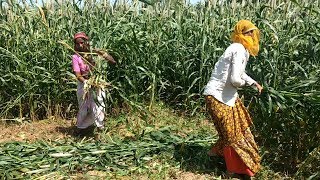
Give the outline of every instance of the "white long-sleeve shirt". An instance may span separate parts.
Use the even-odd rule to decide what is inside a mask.
[[[238,43],[233,43],[225,50],[224,54],[220,57],[213,70],[209,81],[206,86],[204,90],[204,95],[211,95],[221,102],[229,106],[234,106],[237,98],[238,97],[237,88],[243,86],[248,85],[252,85],[256,82],[252,78],[245,73],[246,64],[249,59],[249,53],[242,44]]]

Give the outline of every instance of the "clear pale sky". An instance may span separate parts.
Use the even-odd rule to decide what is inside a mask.
[[[201,1],[202,0],[190,0],[190,3],[193,4],[194,4]]]

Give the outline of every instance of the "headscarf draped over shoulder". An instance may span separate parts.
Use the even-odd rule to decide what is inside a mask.
[[[231,38],[232,42],[236,43],[240,43],[249,51],[250,55],[255,56],[257,56],[259,51],[259,46],[260,34],[259,30],[254,24],[247,20],[241,20],[235,25],[233,33],[231,34]],[[249,31],[250,31],[253,30],[253,36],[246,36],[243,34]]]

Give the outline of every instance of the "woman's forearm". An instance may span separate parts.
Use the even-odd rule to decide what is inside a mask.
[[[80,72],[75,72],[75,74],[77,78],[80,82],[84,83],[84,82],[86,79],[82,76]]]

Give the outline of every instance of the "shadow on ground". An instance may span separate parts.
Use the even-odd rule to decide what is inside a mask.
[[[181,168],[187,171],[198,173],[214,174],[217,176],[225,176],[226,169],[224,161],[222,157],[211,157],[207,155],[207,153],[210,148],[209,146],[205,146],[189,144],[180,144],[175,146],[174,158],[177,160],[181,163]]]
[[[62,133],[66,135],[70,135],[70,136],[82,138],[83,137],[95,137],[94,130],[95,129],[94,126],[92,126],[82,130],[79,129],[75,126],[67,126],[69,127],[59,126],[61,127],[56,127],[56,131]]]

